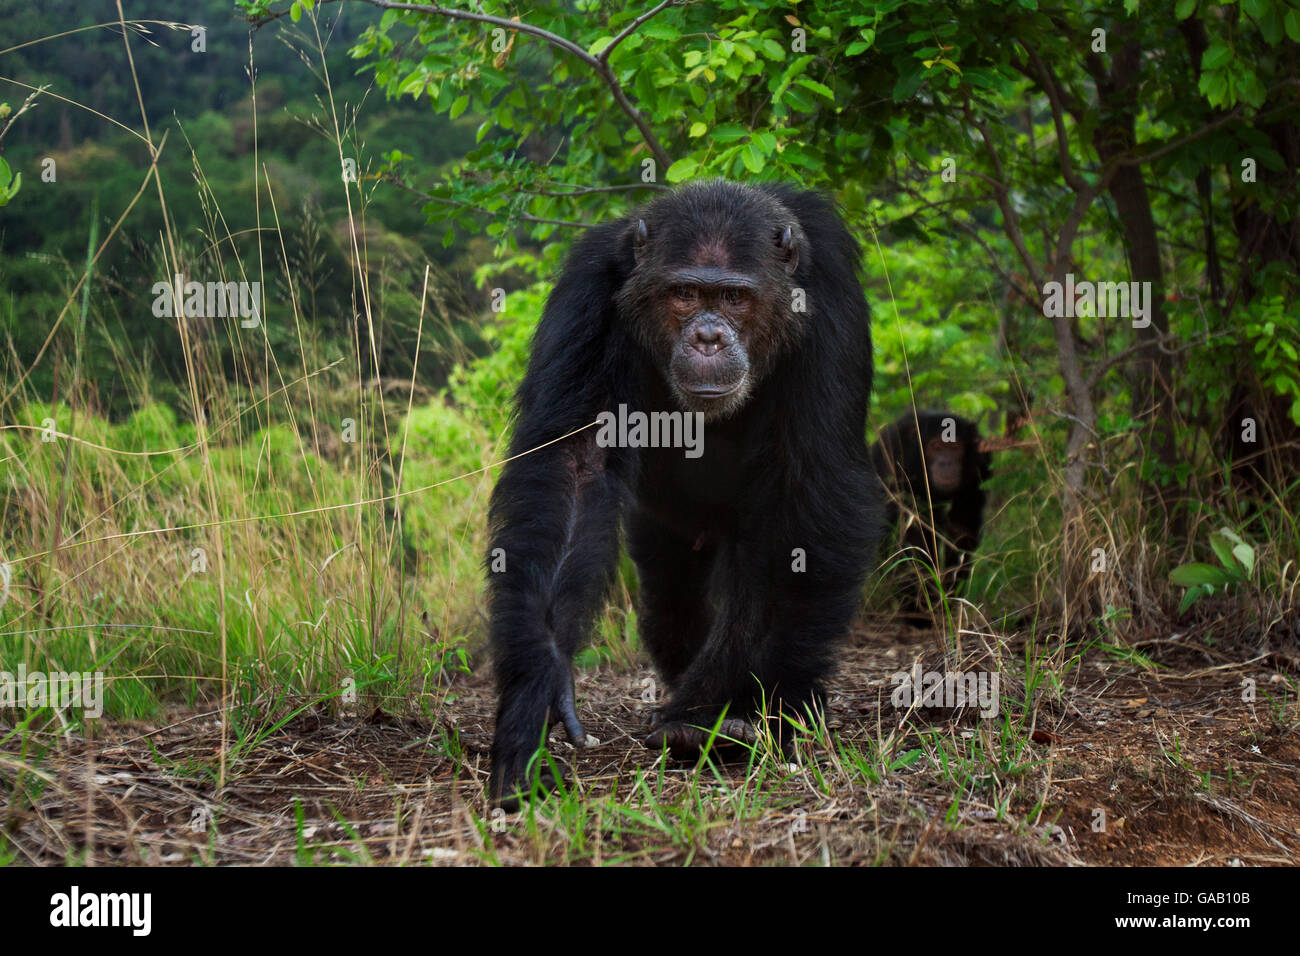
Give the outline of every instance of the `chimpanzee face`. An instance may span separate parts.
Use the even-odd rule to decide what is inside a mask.
[[[932,493],[948,495],[954,494],[961,486],[965,448],[965,443],[958,441],[947,442],[939,438],[933,438],[925,445],[927,476]]]
[[[749,197],[752,208],[717,210],[704,206],[678,205],[673,218],[662,221],[639,219],[633,226],[634,273],[617,296],[620,306],[649,350],[682,410],[702,412],[708,420],[729,417],[745,405],[774,363],[799,335],[805,316],[792,307],[793,279],[806,240],[790,212],[769,196]]]
[[[668,361],[668,380],[675,396],[684,409],[703,412],[710,417],[725,416],[745,403],[753,386],[748,348],[754,336],[753,319],[764,310],[756,298],[760,291],[751,276],[712,266],[699,265],[682,268],[670,274],[659,304],[667,328],[676,333]]]

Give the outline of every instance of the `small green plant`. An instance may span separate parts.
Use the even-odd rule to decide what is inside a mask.
[[[0,206],[6,205],[18,192],[21,186],[22,178],[21,172],[13,173],[4,158],[0,158]]]
[[[1248,582],[1254,571],[1256,559],[1255,549],[1234,532],[1226,527],[1210,534],[1210,544],[1222,567],[1200,562],[1194,562],[1177,567],[1170,573],[1170,580],[1176,585],[1186,588],[1179,610],[1181,614],[1199,599],[1219,593],[1225,593],[1234,585]]]

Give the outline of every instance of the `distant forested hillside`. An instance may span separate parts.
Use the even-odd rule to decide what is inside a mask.
[[[206,28],[200,53],[189,30],[166,25],[178,14],[176,5],[127,3],[125,16],[142,21],[130,46],[140,84],[138,97],[118,28],[83,29],[115,19],[113,5],[58,0],[38,5],[0,1],[0,102],[17,112],[35,87],[45,87],[0,143],[0,154],[23,179],[22,189],[0,212],[0,340],[21,369],[32,365],[84,264],[92,207],[102,240],[142,188],[149,166],[140,107],[142,101],[154,142],[167,135],[159,167],[166,209],[149,183],[97,264],[98,283],[91,308],[102,316],[107,334],[149,354],[151,370],[162,384],[183,378],[184,361],[174,329],[152,315],[151,283],[167,276],[159,257],[160,239],[170,219],[196,270],[228,268],[234,251],[247,274],[260,270],[252,237],[256,226],[281,232],[260,251],[287,260],[266,263],[266,273],[278,275],[267,299],[286,307],[295,296],[315,335],[350,343],[356,333],[356,272],[350,265],[347,194],[341,187],[335,123],[354,150],[369,199],[363,222],[371,270],[386,277],[371,294],[390,297],[387,324],[378,324],[381,374],[409,375],[411,345],[389,349],[386,344],[413,336],[425,260],[447,270],[441,279],[458,321],[483,303],[469,302],[472,241],[448,249],[427,225],[418,196],[372,179],[380,149],[416,155],[427,174],[472,148],[476,121],[442,117],[410,98],[387,102],[347,49],[379,14],[362,7],[335,7],[320,35],[323,63],[314,27],[253,31],[229,0],[206,0],[184,5],[189,22]],[[113,348],[89,349],[90,377],[102,380],[101,402],[114,415],[130,411],[134,400],[115,384]],[[446,372],[437,334],[429,334],[418,373],[425,382],[439,382]],[[39,394],[51,393],[57,363],[37,363],[29,382]],[[296,349],[292,323],[268,323],[267,334],[275,348]],[[71,322],[55,333],[54,355],[70,347]],[[474,328],[465,326],[440,332],[474,342]],[[256,102],[249,72],[250,54],[256,64]],[[42,180],[51,159],[55,181]]]

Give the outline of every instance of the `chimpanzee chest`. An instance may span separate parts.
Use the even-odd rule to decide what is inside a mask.
[[[703,441],[688,455],[682,448],[647,448],[640,451],[640,480],[637,497],[644,501],[661,502],[677,509],[694,506],[710,511],[735,508],[743,504],[750,468],[743,455],[743,447],[737,435],[725,428],[709,424],[703,429]]]

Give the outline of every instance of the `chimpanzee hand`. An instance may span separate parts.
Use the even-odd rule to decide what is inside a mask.
[[[549,764],[539,756],[530,770],[529,764],[543,742],[543,734],[560,722],[575,747],[583,747],[587,736],[576,714],[573,677],[568,669],[557,666],[549,669],[539,679],[533,678],[511,693],[502,695],[493,743],[489,791],[493,800],[509,812],[518,811],[520,795],[526,796],[531,790],[534,776],[542,793],[552,789],[557,782]]]

